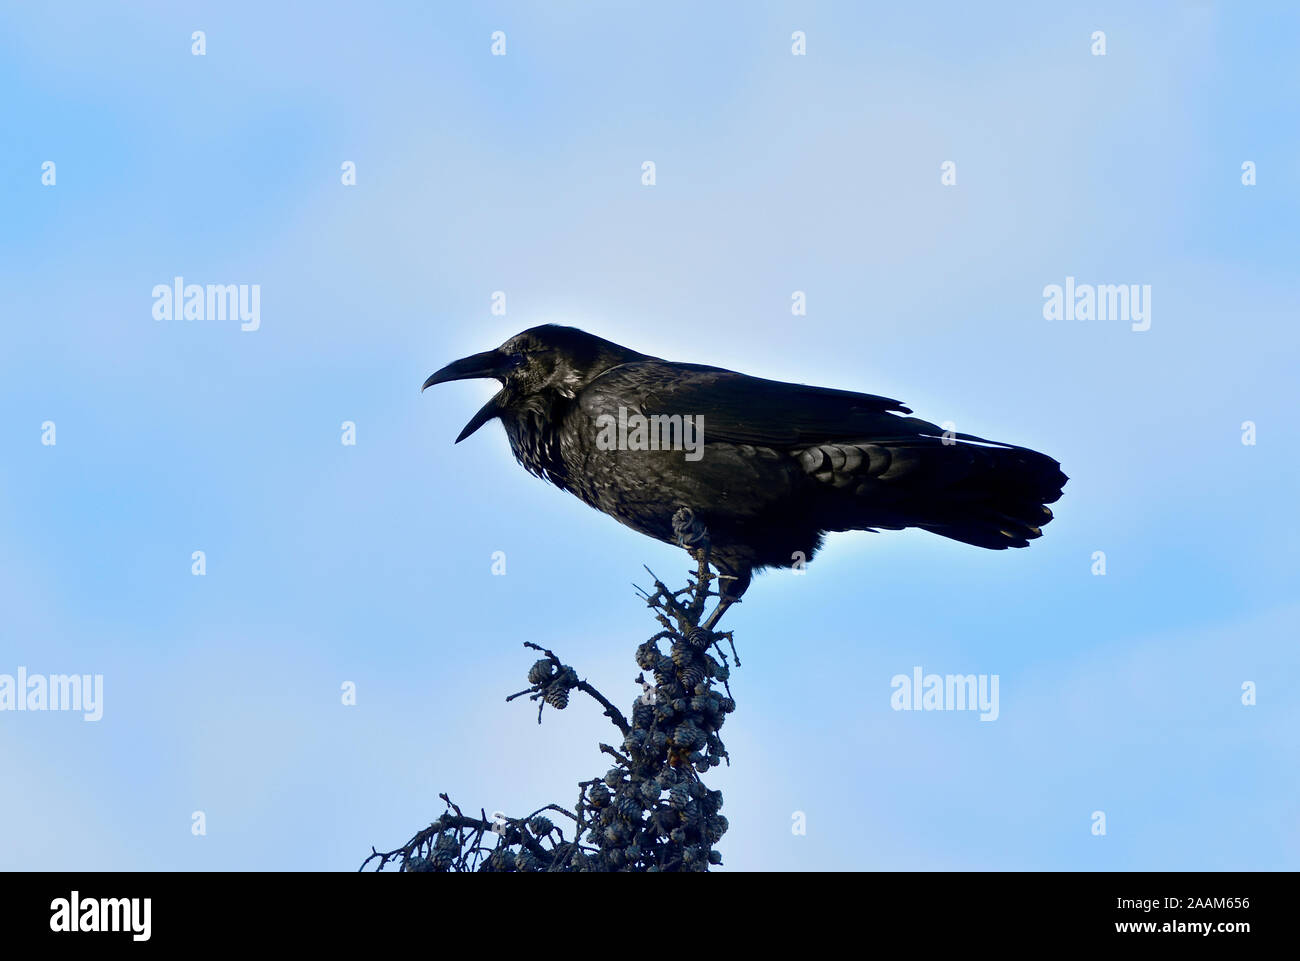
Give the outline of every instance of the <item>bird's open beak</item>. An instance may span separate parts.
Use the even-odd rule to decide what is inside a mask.
[[[500,402],[502,393],[498,393],[483,406],[465,426],[455,440],[457,444],[471,435],[490,420],[498,416],[502,410]]]
[[[490,350],[455,361],[432,374],[422,385],[422,391],[433,385],[457,380],[499,377],[505,359],[497,350]],[[502,393],[498,393],[482,407],[462,430],[454,443],[459,443],[502,412],[501,401]]]
[[[422,386],[422,391],[433,385],[457,380],[496,377],[502,365],[504,359],[498,351],[490,350],[466,357],[451,363],[429,376]]]

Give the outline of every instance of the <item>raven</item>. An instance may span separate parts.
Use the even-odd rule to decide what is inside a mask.
[[[421,387],[468,378],[496,378],[504,387],[475,414],[456,439],[457,444],[493,418],[502,420],[514,457],[528,470],[635,530],[668,543],[678,543],[672,519],[678,508],[688,507],[707,530],[712,561],[724,577],[723,601],[735,601],[748,587],[754,572],[769,567],[792,567],[812,559],[827,532],[915,527],[986,549],[1026,547],[1053,515],[1045,505],[1057,500],[1067,479],[1054,459],[1032,450],[943,429],[916,417],[900,401],[875,395],[760,379],[722,368],[665,361],[570,327],[545,325],[523,331],[497,348],[453,362],[430,376]]]

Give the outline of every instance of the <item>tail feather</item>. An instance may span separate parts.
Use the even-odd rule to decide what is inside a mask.
[[[1045,506],[1059,499],[1067,479],[1054,459],[1031,449],[990,442],[967,434],[946,439],[916,436],[855,444],[823,444],[800,451],[800,463],[812,477],[849,495],[858,506],[855,527],[893,528],[916,527],[962,542],[989,549],[1023,547],[1040,536],[1053,513]]]
[[[935,514],[932,522],[918,524],[922,529],[962,542],[989,549],[1023,548],[1042,535],[1042,528],[1053,519],[1052,512],[1046,505],[1060,499],[1067,479],[1055,459],[1025,448],[982,448],[986,453],[977,467],[950,488],[951,498]]]

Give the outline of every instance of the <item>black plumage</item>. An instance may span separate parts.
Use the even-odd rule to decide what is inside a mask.
[[[639,532],[673,544],[672,516],[679,507],[689,507],[708,530],[714,563],[729,577],[728,596],[740,597],[757,570],[811,560],[827,532],[916,527],[982,548],[1026,547],[1053,515],[1045,505],[1057,500],[1067,479],[1054,459],[1033,450],[942,429],[916,417],[899,401],[874,395],[766,380],[715,367],[673,362],[645,355],[573,328],[546,324],[520,333],[498,348],[454,362],[428,378],[423,387],[452,380],[492,376],[504,385],[459,434],[458,443],[492,418],[502,420],[515,458],[527,469]],[[694,461],[682,450],[603,449],[601,431],[622,409],[624,415],[702,417],[702,444]]]

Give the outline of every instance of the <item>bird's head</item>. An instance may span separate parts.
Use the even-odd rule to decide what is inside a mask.
[[[548,406],[559,399],[570,399],[596,377],[610,368],[646,356],[575,328],[553,325],[543,325],[526,330],[510,338],[499,347],[454,361],[433,374],[424,382],[422,390],[436,384],[462,379],[494,378],[501,382],[503,388],[478,411],[456,439],[457,443],[469,436],[485,423],[508,412]]]

